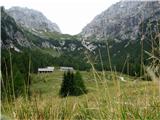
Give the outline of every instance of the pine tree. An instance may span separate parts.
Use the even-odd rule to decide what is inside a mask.
[[[60,91],[60,96],[64,97],[69,96],[77,96],[82,94],[87,93],[87,91],[83,82],[82,76],[81,76],[80,72],[76,72],[76,74],[75,74],[72,72],[68,71],[67,73],[64,73],[63,79]]]

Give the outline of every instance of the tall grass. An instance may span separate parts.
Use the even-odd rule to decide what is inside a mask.
[[[52,96],[42,97],[38,94],[32,94],[31,99],[26,101],[25,98],[21,97],[17,98],[14,103],[8,103],[4,102],[2,106],[2,110],[3,114],[9,116],[13,119],[24,119],[28,120],[29,119],[36,120],[43,119],[41,120],[52,119],[81,119],[158,119],[160,115],[159,111],[160,109],[160,103],[158,89],[159,85],[148,82],[144,82],[140,81],[137,83],[133,83],[133,81],[129,81],[126,83],[121,82],[118,80],[116,80],[116,85],[111,81],[107,81],[106,84],[101,84],[101,82],[97,81],[99,88],[97,89],[93,89],[89,89],[89,94],[77,97],[67,97],[62,99],[58,96]],[[10,111],[8,107],[12,108]],[[104,86],[107,84],[108,87]],[[154,95],[151,93],[155,93]]]

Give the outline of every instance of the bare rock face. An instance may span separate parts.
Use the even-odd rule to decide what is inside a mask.
[[[122,1],[113,5],[105,11],[101,13],[101,14],[97,16],[85,27],[84,28],[80,34],[82,36],[83,40],[101,40],[105,38],[117,39],[121,41],[124,40],[135,40],[139,32],[139,27],[142,22],[151,17],[153,18],[151,19],[160,19],[160,2],[156,1],[147,1],[149,2],[143,1]]]
[[[13,7],[7,10],[8,14],[14,18],[17,23],[23,27],[27,28],[31,30],[38,31],[43,31],[47,32],[45,31],[52,32],[59,32],[59,33],[61,32],[57,24],[54,23],[49,20],[40,12],[32,9],[17,7]]]
[[[1,32],[2,34],[1,39],[2,49],[4,46],[4,48],[8,47],[6,48],[13,46],[13,45],[15,46],[19,45],[20,46],[26,47],[30,47],[32,43],[29,42],[26,38],[24,34],[22,29],[20,29],[20,28],[16,23],[14,19],[6,13],[6,11],[2,6],[1,8]]]
[[[26,47],[31,46],[31,43],[29,42],[28,41],[21,32],[17,31],[14,35],[14,37],[17,41],[20,46]]]

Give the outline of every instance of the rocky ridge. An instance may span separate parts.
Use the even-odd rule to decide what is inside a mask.
[[[94,18],[87,26],[83,28],[82,32],[79,34],[81,35],[83,40],[97,40],[112,39],[120,41],[125,40],[136,40],[139,32],[139,27],[142,22],[151,17],[156,20],[160,18],[160,2],[158,1],[148,1],[150,2],[142,1],[122,1],[113,5],[103,12]]]
[[[57,24],[52,22],[49,20],[40,12],[32,9],[19,7],[13,7],[9,9],[8,8],[7,13],[14,18],[17,23],[21,26],[29,29],[36,32],[38,31],[51,32],[56,32],[61,33],[61,31]]]

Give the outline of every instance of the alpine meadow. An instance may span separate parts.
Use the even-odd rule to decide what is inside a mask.
[[[73,35],[63,33],[58,24],[51,21],[41,12],[37,10],[25,7],[16,6],[9,8],[1,5],[1,69],[0,73],[1,81],[1,120],[159,120],[160,118],[160,1],[144,0],[123,0],[113,4],[94,18],[82,29],[80,33]],[[80,17],[85,18],[85,16]],[[80,23],[81,21],[76,22]]]

